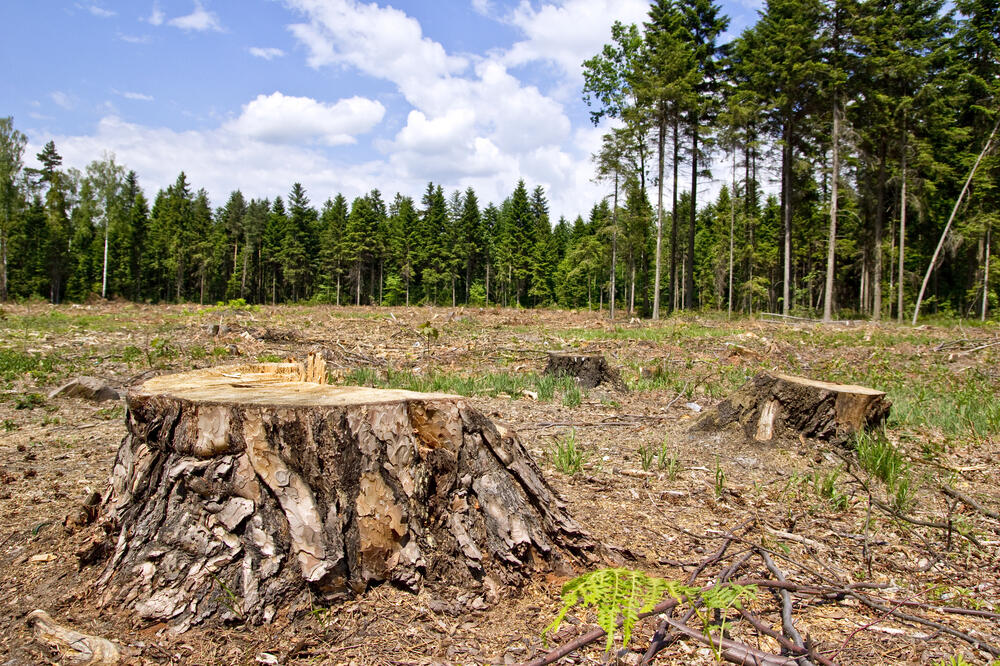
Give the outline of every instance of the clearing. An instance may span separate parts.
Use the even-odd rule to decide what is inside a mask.
[[[729,572],[736,580],[773,578],[758,554],[767,552],[794,587],[790,610],[798,632],[825,657],[839,664],[954,663],[990,663],[990,648],[1000,645],[1000,586],[997,547],[1000,543],[1000,333],[995,323],[974,327],[940,323],[915,329],[892,324],[851,326],[687,316],[612,325],[598,313],[461,308],[209,307],[105,303],[85,306],[4,305],[0,313],[0,650],[3,664],[60,663],[56,654],[33,638],[24,618],[37,608],[74,629],[114,640],[128,650],[130,664],[520,663],[545,654],[542,631],[557,615],[563,577],[540,575],[524,588],[484,599],[480,592],[414,595],[385,584],[330,608],[306,604],[280,612],[273,623],[259,626],[207,626],[176,635],[165,625],[144,623],[132,613],[98,607],[95,585],[105,563],[82,563],[79,556],[99,528],[63,525],[93,490],[103,494],[124,430],[124,401],[94,402],[46,395],[69,378],[92,374],[124,389],[155,375],[221,364],[301,358],[310,350],[325,350],[332,383],[463,394],[487,417],[513,427],[577,522],[617,553],[623,566],[682,583],[695,573],[699,587]],[[762,370],[885,390],[894,406],[884,430],[844,444],[785,437],[761,444],[729,429],[718,433],[687,432],[701,410],[715,404]],[[603,353],[629,389],[604,384],[591,389],[542,375],[549,352]],[[656,663],[717,663],[710,649],[690,637],[669,643]],[[780,648],[730,607],[728,631],[735,640],[776,655]],[[781,597],[763,586],[745,608],[781,634]],[[594,628],[593,611],[575,608],[548,644],[561,645]],[[659,621],[639,621],[621,663],[638,664]],[[603,663],[603,638],[565,658],[564,662]],[[858,595],[829,592],[852,584]]]

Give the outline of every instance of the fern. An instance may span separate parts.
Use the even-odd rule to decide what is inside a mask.
[[[543,635],[555,633],[568,611],[579,603],[586,607],[595,607],[597,612],[597,624],[608,634],[606,651],[612,650],[617,619],[622,617],[622,640],[625,645],[629,644],[633,627],[640,613],[649,612],[666,594],[680,602],[698,592],[698,588],[689,588],[674,581],[648,576],[642,572],[621,568],[606,568],[582,575],[567,582],[562,589],[563,605],[554,621],[543,631]]]
[[[739,608],[744,601],[756,598],[756,587],[727,584],[703,590],[670,580],[649,576],[642,572],[623,568],[607,568],[584,574],[569,581],[563,586],[561,596],[563,604],[555,619],[543,632],[543,636],[555,633],[569,610],[579,604],[596,609],[597,623],[607,634],[606,651],[612,651],[617,621],[621,618],[622,642],[625,646],[630,642],[633,628],[640,614],[650,611],[667,595],[681,604],[690,603],[703,606],[704,612],[699,614],[706,626],[706,633],[712,628],[708,626],[709,610]]]

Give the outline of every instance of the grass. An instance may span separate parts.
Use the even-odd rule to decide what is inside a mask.
[[[855,437],[855,448],[860,466],[872,476],[880,480],[885,484],[890,504],[899,512],[904,513],[912,504],[916,488],[913,483],[909,463],[900,451],[880,433],[873,434],[861,433]]]
[[[534,373],[526,374],[506,372],[492,372],[468,375],[457,373],[436,371],[423,374],[388,369],[383,371],[372,367],[360,367],[344,376],[344,384],[382,388],[401,389],[422,392],[436,392],[470,396],[498,397],[503,396],[519,397],[529,391],[536,393],[540,401],[551,402],[559,395],[567,406],[580,405],[580,391],[572,378],[557,378],[547,375]]]
[[[27,374],[37,377],[43,377],[56,371],[58,365],[57,360],[50,356],[32,353],[0,348],[0,376],[9,381]]]
[[[564,474],[572,476],[582,471],[586,458],[586,453],[577,447],[575,430],[571,430],[568,434],[556,439],[555,444],[551,452],[551,459],[557,470]]]

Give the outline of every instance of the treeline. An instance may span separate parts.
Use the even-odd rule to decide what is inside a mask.
[[[134,174],[107,155],[81,171],[64,168],[51,141],[37,156],[40,169],[23,168],[25,138],[8,118],[0,120],[0,298],[85,299],[94,295],[148,301],[324,302],[346,304],[497,304],[522,306],[611,307],[657,318],[663,310],[697,308],[878,317],[910,315],[922,288],[926,307],[967,317],[996,310],[1000,268],[991,260],[1000,205],[1000,158],[996,149],[1000,76],[1000,0],[959,0],[947,9],[943,0],[769,0],[757,23],[727,45],[718,43],[729,21],[710,0],[654,1],[644,26],[613,25],[611,42],[584,64],[584,91],[594,122],[615,119],[594,162],[609,195],[574,220],[550,220],[545,191],[519,182],[504,202],[482,205],[473,189],[448,193],[431,182],[419,200],[397,194],[389,201],[377,189],[350,201],[338,193],[317,207],[298,183],[285,198],[253,199],[236,190],[219,209],[182,174],[149,203]],[[712,202],[702,196],[710,166],[726,185]]]
[[[4,196],[2,298],[48,297],[52,302],[79,301],[96,295],[142,301],[194,301],[202,303],[241,298],[253,303],[314,302],[343,304],[494,303],[527,307],[557,303],[575,307],[598,306],[605,273],[607,244],[599,240],[612,218],[606,202],[594,207],[588,220],[550,222],[547,199],[541,186],[529,192],[523,180],[501,204],[481,206],[473,188],[447,196],[441,186],[430,183],[420,201],[397,193],[388,204],[377,189],[350,202],[340,193],[314,208],[301,184],[294,184],[286,198],[248,199],[237,189],[222,206],[214,210],[204,189],[195,191],[183,171],[172,186],[159,191],[150,206],[133,171],[127,171],[110,156],[93,162],[84,171],[60,169],[61,158],[51,141],[38,156],[42,168],[25,171]],[[23,147],[26,142],[5,118],[0,129]]]
[[[598,172],[615,187],[647,189],[647,180],[653,180],[658,235],[654,253],[666,290],[654,289],[653,317],[657,316],[661,294],[670,306],[799,311],[831,317],[835,310],[872,316],[909,314],[921,293],[935,308],[965,316],[997,307],[997,265],[990,262],[1000,202],[1000,161],[996,151],[1000,96],[1000,2],[990,0],[768,0],[756,23],[728,44],[718,42],[729,21],[710,0],[654,0],[644,26],[614,24],[611,42],[584,64],[584,98],[592,109],[592,119],[615,118],[619,128],[608,133],[597,159]],[[714,205],[698,201],[699,186],[713,162],[730,187]],[[761,182],[773,178],[780,183],[777,199],[763,199]],[[678,193],[686,189],[697,200],[685,210]]]

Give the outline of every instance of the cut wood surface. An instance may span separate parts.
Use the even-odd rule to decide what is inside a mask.
[[[143,618],[169,622],[180,630],[207,620],[267,622],[292,604],[303,609],[315,602],[354,595],[383,580],[414,590],[427,583],[497,591],[502,585],[522,583],[534,570],[569,569],[576,559],[588,561],[597,548],[566,512],[513,431],[492,422],[458,396],[326,385],[322,360],[312,355],[307,363],[259,364],[201,370],[153,378],[128,393],[127,434],[120,448],[103,511],[118,534],[117,545],[101,579],[103,603],[132,606]]]
[[[566,376],[574,377],[582,388],[594,388],[603,383],[611,384],[617,390],[625,391],[627,388],[618,371],[610,365],[602,354],[591,354],[556,352],[550,352],[544,373],[560,377]]]
[[[692,426],[692,430],[706,431],[719,429],[737,423],[747,436],[759,441],[769,441],[784,431],[822,439],[842,438],[858,431],[878,425],[888,416],[891,405],[884,392],[861,386],[832,383],[774,373],[761,373],[749,381],[734,394],[707,412]]]

